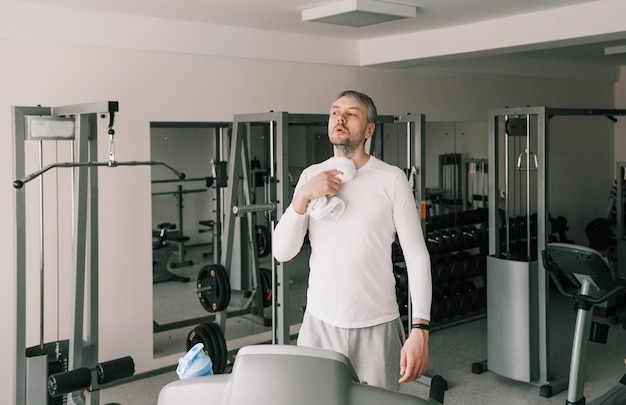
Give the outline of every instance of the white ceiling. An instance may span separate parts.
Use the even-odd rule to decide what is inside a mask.
[[[606,46],[626,46],[626,0],[385,0],[417,7],[417,17],[360,28],[301,21],[301,10],[340,0],[18,0],[16,2],[58,7],[68,10],[78,9],[126,15],[135,18],[152,17],[195,26],[202,25],[211,26],[212,32],[224,32],[222,41],[231,36],[235,27],[259,32],[258,39],[267,48],[267,38],[276,38],[277,44],[289,43],[289,39],[323,38],[322,45],[332,47],[332,39],[341,44],[336,51],[354,46],[358,55],[358,65],[468,72],[610,80],[618,80],[620,66],[626,66],[626,54],[606,56],[603,51]],[[316,52],[310,50],[309,61],[329,62],[329,55],[316,59]],[[291,51],[284,49],[285,59],[289,60]]]

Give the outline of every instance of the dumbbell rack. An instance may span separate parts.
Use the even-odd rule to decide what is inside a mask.
[[[464,211],[430,217],[426,222],[426,242],[431,258],[431,266],[433,285],[433,300],[431,312],[431,323],[434,328],[442,328],[486,316],[486,293],[485,286],[486,264],[486,251],[488,240],[487,219],[488,209],[479,209]],[[396,286],[398,301],[402,317],[408,316],[407,287],[408,282],[400,245],[396,242],[393,246],[394,273],[397,281]]]
[[[436,327],[443,327],[448,326],[486,315],[486,299],[485,286],[486,264],[486,249],[488,240],[487,223],[488,214],[487,209],[480,209],[462,211],[431,217],[426,221],[426,239],[427,247],[431,255],[431,266],[433,285],[433,301],[431,311],[431,323]]]

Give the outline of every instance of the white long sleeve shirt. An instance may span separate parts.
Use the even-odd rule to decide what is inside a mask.
[[[429,319],[432,295],[430,262],[414,197],[407,179],[403,171],[370,155],[368,162],[357,171],[355,176],[350,182],[341,184],[337,194],[345,203],[345,211],[339,220],[328,218],[314,219],[306,214],[300,215],[290,205],[285,211],[274,231],[272,249],[274,257],[281,262],[289,261],[299,253],[308,229],[311,248],[309,282],[307,293],[307,310],[315,317],[334,326],[346,328],[368,327],[390,321],[399,316],[391,256],[392,244],[397,233],[405,258],[409,279],[409,288],[411,292],[413,317]],[[302,172],[295,191],[319,171],[323,163],[309,167]]]

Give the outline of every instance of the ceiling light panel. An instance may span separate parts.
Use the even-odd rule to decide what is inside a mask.
[[[376,0],[344,0],[324,5],[301,10],[302,21],[310,21],[354,27],[362,27],[407,18],[415,18],[417,13],[416,7],[401,4],[385,2]]]

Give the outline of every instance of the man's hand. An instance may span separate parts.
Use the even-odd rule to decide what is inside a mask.
[[[401,377],[398,383],[402,383],[415,380],[425,374],[429,361],[428,344],[429,332],[421,329],[412,329],[401,351],[400,368],[400,373]]]
[[[291,204],[295,211],[300,214],[305,214],[309,201],[310,201],[323,197],[333,197],[337,192],[342,181],[336,176],[343,172],[333,169],[334,170],[323,171],[313,177],[300,188],[294,196]]]

